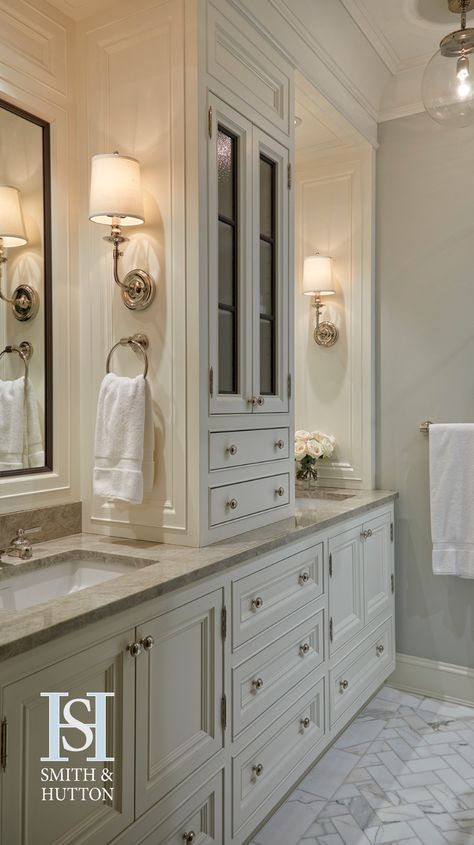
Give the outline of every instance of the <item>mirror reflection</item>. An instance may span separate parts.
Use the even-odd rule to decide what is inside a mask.
[[[43,471],[51,468],[51,353],[50,311],[51,305],[50,230],[50,172],[49,125],[40,119],[6,102],[0,101],[0,475],[12,475]]]

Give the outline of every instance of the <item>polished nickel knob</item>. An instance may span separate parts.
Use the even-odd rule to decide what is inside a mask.
[[[260,396],[257,399],[257,405],[261,407],[262,406],[264,405],[264,397]]]
[[[310,647],[309,643],[305,643],[301,645],[300,646],[300,655],[305,656],[309,653],[310,649]]]
[[[376,651],[378,655],[382,655],[384,652],[384,646],[381,644],[380,644],[376,646]]]
[[[367,539],[371,537],[372,535],[372,530],[368,529],[367,529],[361,532],[361,538],[363,539]]]
[[[238,448],[236,445],[233,444],[229,446],[226,450],[229,454],[233,456],[237,454]]]
[[[300,574],[299,579],[299,583],[301,584],[305,584],[309,583],[310,577],[309,573],[306,570],[304,573]]]
[[[141,643],[137,642],[133,642],[133,643],[128,644],[127,649],[132,657],[137,657],[141,654],[142,648],[142,647]]]
[[[282,439],[280,439],[275,442],[275,448],[282,450],[284,448],[285,444],[284,440]]]
[[[263,679],[259,677],[259,678],[256,679],[252,681],[252,688],[256,691],[258,691],[262,689],[264,685]]]
[[[343,691],[347,690],[349,686],[349,682],[346,680],[341,680],[340,683],[340,690]]]
[[[238,505],[238,503],[237,499],[233,498],[227,502],[227,507],[233,510],[237,509]]]
[[[254,774],[256,777],[260,777],[262,774],[264,770],[263,764],[260,763],[253,766],[252,770]]]
[[[310,725],[310,719],[309,717],[305,717],[305,718],[301,720],[301,726],[303,729],[307,729]]]
[[[258,610],[262,608],[263,604],[263,599],[259,596],[252,600],[252,607],[256,610]]]
[[[258,403],[258,399],[256,396],[252,396],[251,398],[247,400],[249,404],[252,404],[252,406],[256,406]]]
[[[187,845],[192,845],[196,840],[196,835],[194,831],[189,831],[191,832],[185,832],[183,835],[183,842]]]
[[[281,497],[284,495],[285,491],[283,487],[281,486],[275,490],[277,496]]]
[[[149,635],[148,635],[140,641],[141,645],[143,646],[144,650],[148,651],[152,649],[155,643],[153,636]]]

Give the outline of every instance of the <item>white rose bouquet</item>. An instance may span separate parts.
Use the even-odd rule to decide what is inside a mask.
[[[316,461],[325,458],[329,458],[332,454],[335,448],[336,440],[332,435],[328,435],[318,431],[309,432],[304,430],[299,430],[295,432],[295,458],[299,464],[296,475],[297,479],[306,480],[317,479]]]

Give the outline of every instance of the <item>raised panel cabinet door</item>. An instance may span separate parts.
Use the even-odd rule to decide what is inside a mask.
[[[392,560],[391,518],[388,513],[364,523],[362,531],[362,548],[364,584],[365,624],[370,622],[380,614],[390,610],[392,606],[391,577],[393,569]]]
[[[252,409],[251,394],[251,375],[252,341],[251,331],[252,283],[252,125],[239,114],[216,97],[209,95],[208,169],[209,287],[209,409],[211,414],[228,413],[250,413]]]
[[[134,805],[134,745],[135,665],[126,648],[135,636],[133,629],[58,662],[4,688],[3,695],[2,719],[6,720],[6,765],[0,776],[2,782],[1,828],[3,845],[106,845],[133,821]],[[42,757],[50,757],[49,707],[51,699],[40,695],[45,692],[61,692],[70,695],[61,699],[60,721],[66,723],[63,707],[73,699],[87,699],[87,693],[113,692],[106,701],[106,756],[116,758],[109,761],[89,762],[87,758],[101,753],[93,743],[87,750],[74,752],[65,749],[61,740],[66,740],[70,746],[81,748],[86,738],[80,729],[71,727],[62,729],[60,736],[62,762],[42,761]],[[98,716],[93,698],[89,712],[82,702],[71,703],[71,715],[82,722],[94,723]],[[60,775],[72,769],[81,772],[84,767],[89,771],[88,778]],[[111,782],[103,773],[104,767],[113,773]]]
[[[362,628],[364,623],[364,612],[362,588],[362,572],[360,526],[332,537],[329,541],[329,585],[330,653],[349,642]]]
[[[223,731],[221,718],[223,645],[221,632],[222,590],[218,590],[168,612],[141,626],[137,632],[137,639],[143,641],[145,648],[137,659],[136,757],[136,811],[139,816],[201,766],[223,746]]]
[[[253,127],[253,349],[253,413],[287,412],[289,407],[289,297],[290,293],[289,254],[289,225],[288,150],[257,128]]]

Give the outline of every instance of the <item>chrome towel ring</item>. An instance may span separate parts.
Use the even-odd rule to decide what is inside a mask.
[[[27,341],[22,341],[19,346],[7,345],[0,353],[0,359],[6,354],[15,352],[19,355],[23,362],[25,370],[25,380],[28,376],[28,360],[32,357],[33,353],[33,348],[32,344]]]
[[[112,347],[108,354],[106,364],[106,373],[109,374],[110,370],[110,363],[113,352],[120,346],[129,346],[140,354],[144,361],[144,368],[143,377],[146,378],[148,371],[148,358],[146,352],[149,345],[148,337],[143,334],[134,334],[136,335],[122,338]]]

